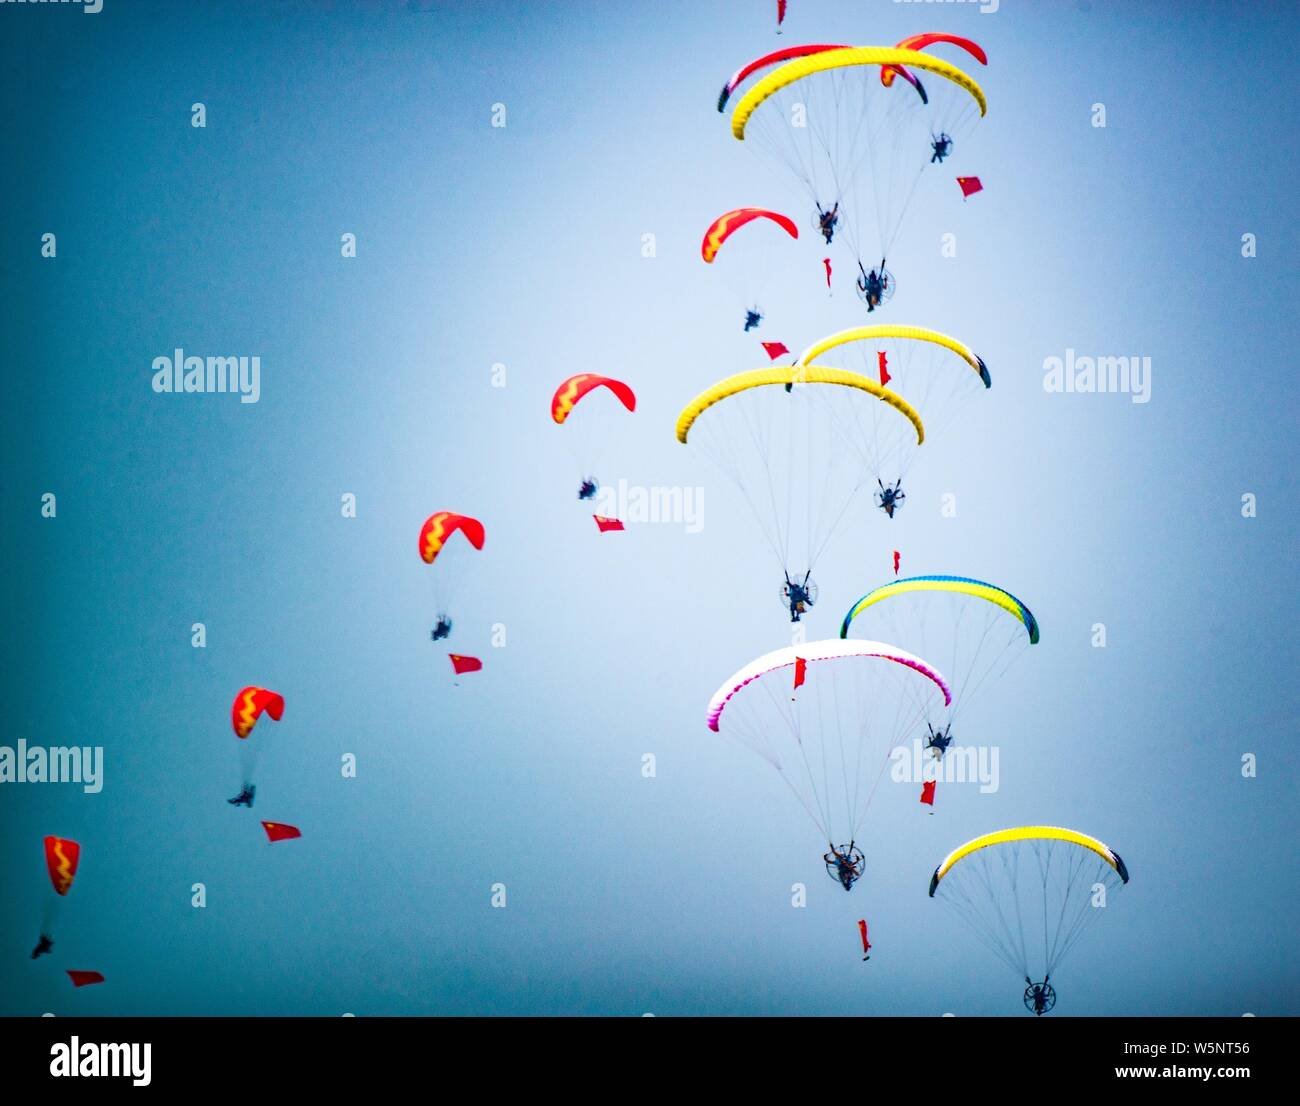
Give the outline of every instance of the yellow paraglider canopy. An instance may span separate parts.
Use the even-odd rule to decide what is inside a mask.
[[[978,105],[981,117],[987,113],[987,101],[981,88],[970,76],[956,66],[932,55],[918,51],[878,47],[851,47],[812,54],[791,61],[764,77],[745,94],[735,108],[732,118],[732,134],[743,142],[747,122],[757,107],[776,92],[802,78],[820,72],[866,65],[887,65],[904,66],[930,72],[946,79],[966,90]]]
[[[750,389],[770,385],[823,384],[837,385],[860,390],[869,393],[895,409],[911,422],[916,432],[918,445],[924,441],[924,427],[918,412],[902,397],[860,374],[841,369],[816,365],[794,365],[746,371],[724,379],[698,395],[685,407],[679,416],[676,427],[676,439],[685,445],[690,430],[699,415],[722,400]]]

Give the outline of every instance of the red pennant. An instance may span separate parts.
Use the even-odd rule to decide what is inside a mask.
[[[878,362],[880,381],[882,387],[887,386],[889,382],[892,378],[887,368],[887,356],[885,351],[878,351]]]
[[[79,988],[83,986],[105,982],[105,978],[99,971],[77,970],[67,970],[67,975],[69,976],[73,986]]]
[[[778,31],[785,18],[787,7],[787,0],[777,0],[777,17]]]
[[[956,179],[962,191],[964,199],[965,198],[983,190],[982,183],[978,177],[957,177]]]
[[[797,657],[795,663],[794,686],[795,690],[804,684],[806,675],[806,659]]]
[[[285,824],[267,821],[262,821],[262,825],[267,835],[269,842],[274,842],[301,837],[301,831],[296,827]]]
[[[788,347],[783,343],[778,341],[774,342],[765,342],[761,343],[770,360],[773,360],[780,355],[789,353]]]
[[[858,924],[864,955],[864,960],[868,959],[867,954],[871,947],[868,937],[868,927],[865,919],[859,919]]]
[[[933,806],[936,785],[936,781],[931,780],[923,783],[920,801],[921,803]]]
[[[897,575],[900,567],[900,553],[896,549],[893,553],[893,566],[895,575]]]
[[[601,533],[613,531],[622,531],[626,528],[620,520],[597,515],[592,515]]]
[[[457,675],[482,670],[483,666],[482,661],[476,657],[454,654],[448,654],[454,670]]]
[[[827,283],[828,291],[831,287],[832,267],[830,258],[826,256],[823,260],[825,271],[826,285]]]

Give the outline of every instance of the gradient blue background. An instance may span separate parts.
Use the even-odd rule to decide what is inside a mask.
[[[972,6],[797,0],[779,40],[768,3],[445,4],[107,3],[104,14],[9,4],[0,10],[3,218],[5,741],[105,746],[104,792],[54,785],[1,787],[0,1012],[128,1014],[1022,1014],[1017,981],[924,892],[931,869],[954,844],[995,827],[1046,821],[1094,832],[1124,854],[1134,879],[1059,971],[1060,1014],[1300,1014],[1296,845],[1296,124],[1292,4],[1006,4],[994,15]],[[801,40],[883,43],[937,28],[978,38],[992,62],[979,76],[992,104],[952,167],[981,175],[987,191],[963,205],[954,185],[911,221],[891,262],[901,286],[886,315],[961,335],[990,363],[995,387],[914,465],[904,514],[853,518],[823,562],[811,634],[831,636],[847,603],[884,576],[894,547],[912,571],[961,572],[1006,584],[1040,617],[1044,639],[966,718],[1002,754],[1000,791],[945,786],[930,818],[910,785],[885,789],[869,816],[869,873],[850,898],[822,873],[818,835],[767,764],[703,728],[704,704],[726,673],[787,639],[768,551],[731,485],[671,434],[679,406],[708,382],[757,363],[728,291],[697,255],[703,227],[724,208],[753,203],[788,208],[806,228],[806,199],[731,136],[713,106],[721,81],[744,59]],[[706,488],[704,532],[651,524],[602,538],[573,498],[574,473],[546,409],[557,381],[576,371],[610,372],[634,384],[640,400],[606,480]],[[486,670],[453,686],[443,653],[426,640],[432,605],[414,541],[424,516],[446,506],[484,519],[489,541],[465,590],[453,646],[486,658]],[[190,352],[260,354],[263,400],[154,395],[150,361],[180,345]],[[238,780],[228,704],[246,682],[288,697],[251,814],[225,805]],[[1042,364],[1066,350],[1153,358],[1153,400],[1045,394]],[[863,317],[855,297],[819,293],[820,253],[804,232],[802,293],[770,309],[770,327],[793,348]],[[46,886],[39,838],[52,832],[82,841],[83,865],[46,959],[29,962]],[[299,824],[303,840],[267,847],[257,817]],[[73,992],[62,968],[101,969],[108,984]],[[860,964],[855,921],[866,914],[878,953]],[[58,234],[58,261],[37,256],[45,231]],[[342,233],[359,235],[359,258],[339,259]],[[38,517],[45,491],[59,496],[56,522]],[[190,648],[191,623],[208,625],[208,648]],[[1240,257],[1241,234],[1258,235],[1259,258]],[[190,128],[192,102],[207,104],[208,128]],[[959,518],[939,517],[942,493],[957,495]],[[957,234],[959,257],[939,257],[942,233]],[[508,909],[490,908],[493,883],[508,885]],[[359,757],[358,779],[340,778],[342,754]],[[1258,495],[1259,517],[1240,517],[1242,493]],[[207,885],[207,909],[190,907],[191,883]],[[1258,755],[1258,779],[1241,778],[1242,754]],[[346,492],[359,497],[359,518],[339,517]],[[1089,646],[1093,623],[1107,624],[1108,648]]]

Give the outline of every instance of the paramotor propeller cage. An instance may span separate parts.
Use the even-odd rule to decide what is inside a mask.
[[[817,583],[806,576],[802,580],[784,581],[780,588],[780,600],[784,609],[790,611],[793,603],[799,606],[798,614],[801,614],[816,604],[819,593]],[[792,611],[792,621],[797,620]]]
[[[881,282],[880,297],[875,306],[880,306],[892,299],[896,286],[895,277],[886,269],[880,269]],[[858,297],[864,303],[871,307],[868,290],[865,286],[865,282],[861,277],[854,284]]]
[[[840,203],[836,201],[826,208],[816,207],[811,216],[811,227],[826,244],[831,244],[826,239],[826,233],[823,223],[823,215],[834,212],[830,225],[832,237],[840,225],[839,221],[841,213],[838,209]]]
[[[1055,1005],[1057,996],[1055,990],[1045,979],[1042,984],[1029,984],[1024,993],[1024,1004],[1029,1011],[1039,1016],[1052,1010]],[[1036,996],[1035,991],[1041,987],[1041,996]]]
[[[828,875],[848,891],[864,873],[865,859],[860,849],[852,843],[835,848],[823,856]],[[842,872],[846,862],[850,872]]]

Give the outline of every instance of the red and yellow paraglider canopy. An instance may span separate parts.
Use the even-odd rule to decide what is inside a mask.
[[[241,740],[247,738],[253,729],[257,721],[264,712],[277,722],[281,719],[285,703],[284,699],[279,693],[255,686],[247,686],[236,695],[232,705],[232,727],[235,733]]]

